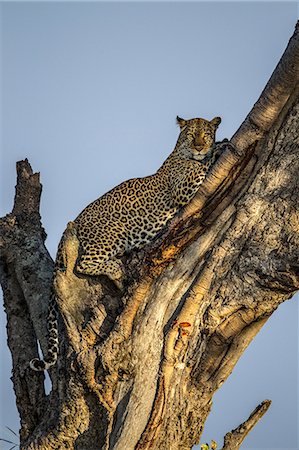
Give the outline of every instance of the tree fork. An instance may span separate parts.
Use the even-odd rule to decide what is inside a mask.
[[[53,281],[60,312],[60,351],[57,366],[50,371],[53,391],[46,397],[43,386],[44,374],[30,371],[27,363],[37,355],[36,337],[40,342],[43,352],[47,350],[45,317],[52,279],[53,263],[44,245],[45,237],[39,214],[41,187],[38,174],[34,174],[27,160],[17,163],[18,178],[13,212],[0,220],[0,276],[8,322],[8,340],[13,359],[13,380],[21,422],[21,448],[26,449],[76,448],[81,449],[157,449],[186,450],[198,443],[206,419],[211,409],[213,395],[226,379],[248,345],[279,304],[292,296],[299,287],[299,257],[298,120],[298,80],[299,52],[298,25],[283,56],[256,104],[230,142],[224,143],[224,151],[195,197],[185,209],[179,213],[149,246],[123,257],[127,274],[127,288],[121,293],[108,279],[77,276],[73,270],[78,252],[78,243],[75,224],[70,222],[64,235],[65,272],[55,271]],[[237,449],[246,435],[265,411],[264,406],[226,438],[223,449]]]

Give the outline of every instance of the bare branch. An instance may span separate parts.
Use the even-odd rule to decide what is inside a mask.
[[[256,407],[247,420],[240,425],[235,429],[225,435],[224,441],[224,445],[221,450],[238,450],[244,440],[248,434],[267,411],[271,404],[271,400],[264,400],[261,404]]]
[[[233,145],[243,152],[254,142],[261,139],[274,123],[290,96],[298,85],[299,63],[299,20],[296,25],[294,33],[289,42],[287,47],[262,93],[243,123],[231,139]]]
[[[39,174],[33,174],[30,164],[26,160],[18,163],[17,168],[18,177],[13,212],[0,220],[0,278],[4,295],[4,302],[8,324],[8,342],[13,362],[13,381],[21,423],[21,439],[26,439],[32,432],[39,420],[45,407],[45,395],[43,382],[44,378],[43,374],[39,376],[33,375],[28,366],[28,361],[38,354],[37,350],[36,331],[41,343],[46,347],[45,328],[45,319],[39,320],[45,313],[46,302],[42,302],[45,290],[46,284],[50,285],[52,266],[52,261],[43,245],[45,234],[40,222],[39,207],[41,188],[39,181]],[[35,331],[33,328],[32,318],[35,324]]]

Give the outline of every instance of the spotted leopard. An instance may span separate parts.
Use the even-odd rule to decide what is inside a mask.
[[[173,152],[169,156],[155,174],[142,178],[135,178],[124,182],[90,204],[79,214],[75,221],[80,247],[80,251],[76,266],[76,273],[95,276],[104,275],[110,278],[120,290],[123,285],[123,266],[118,256],[135,248],[140,248],[151,241],[180,208],[189,203],[194,196],[216,157],[215,134],[222,118],[216,117],[210,121],[200,118],[187,120],[177,117],[177,122],[180,128],[180,134]],[[34,359],[30,362],[31,368],[38,371],[47,369],[56,362],[58,350],[57,314],[55,296],[53,293],[49,303],[48,322],[49,334],[48,353],[44,360]],[[56,269],[60,269],[63,264],[60,245],[56,260]]]

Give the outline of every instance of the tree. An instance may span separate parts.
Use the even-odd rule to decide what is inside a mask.
[[[53,262],[44,245],[46,236],[39,213],[41,186],[38,173],[33,173],[28,160],[18,162],[16,193],[12,213],[1,219],[0,262],[0,276],[8,322],[8,342],[13,360],[13,382],[21,423],[20,438],[23,449],[75,448],[80,449],[189,449],[198,442],[206,419],[211,409],[213,394],[224,382],[252,339],[280,304],[291,297],[299,287],[298,134],[298,103],[299,29],[298,25],[279,63],[256,104],[225,149],[191,203],[177,215],[150,245],[123,257],[126,269],[127,289],[122,293],[105,277],[95,279],[76,275],[73,270],[78,253],[78,243],[74,223],[69,223],[63,239],[66,272],[56,272],[53,279],[60,311],[60,354],[57,366],[49,370],[53,389],[48,397],[44,392],[44,374],[32,372],[27,363],[38,355],[37,338],[45,354],[47,348],[46,313],[53,273]],[[237,429],[226,435],[223,449],[238,449],[246,435],[268,408],[270,401],[264,401],[252,414],[248,420]]]

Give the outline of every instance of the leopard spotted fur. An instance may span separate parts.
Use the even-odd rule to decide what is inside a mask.
[[[200,118],[185,120],[177,117],[177,121],[180,127],[180,134],[174,150],[155,174],[142,178],[135,178],[124,182],[90,204],[79,214],[75,221],[80,247],[80,255],[77,262],[76,269],[77,273],[94,276],[103,275],[107,276],[121,289],[123,285],[124,270],[118,256],[135,248],[139,248],[150,242],[174,215],[181,208],[191,201],[205,177],[216,156],[215,145],[215,134],[221,120],[218,116],[210,121]],[[35,359],[30,362],[31,369],[38,370],[47,369],[56,362],[58,350],[57,318],[55,297],[52,293],[49,308],[49,343],[48,354],[44,360]],[[61,252],[59,246],[56,261],[56,269],[60,269],[63,265]]]

